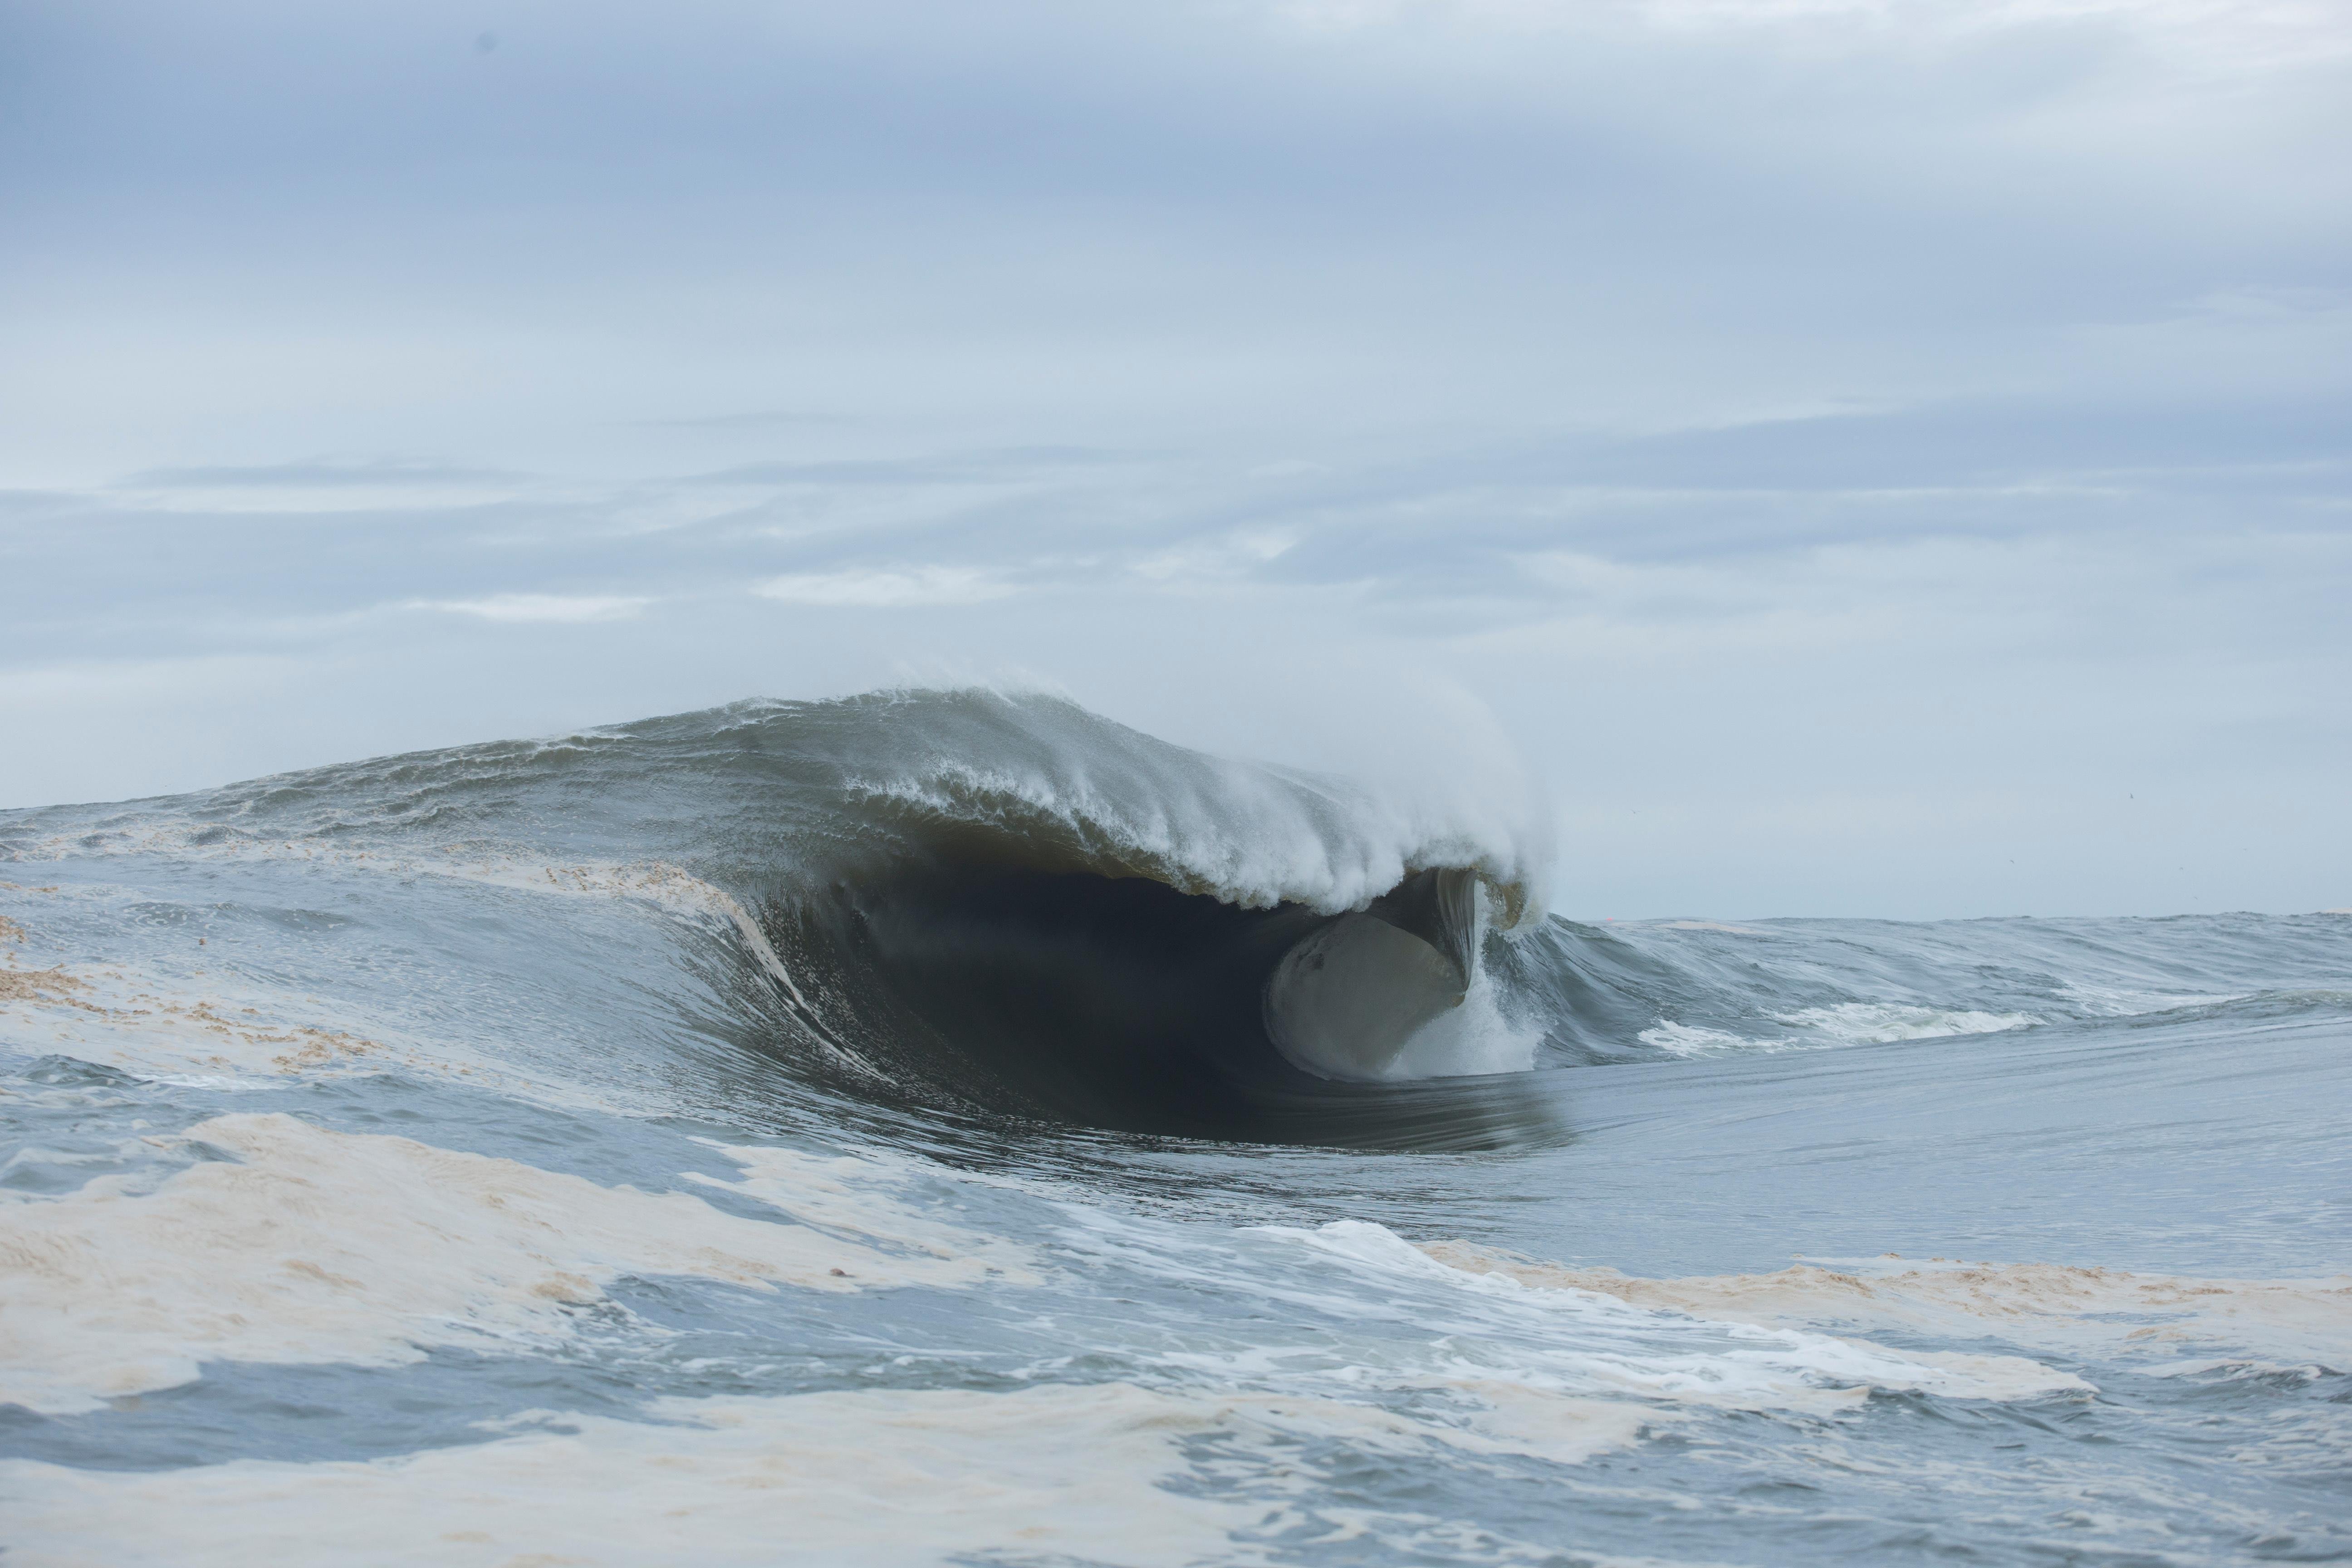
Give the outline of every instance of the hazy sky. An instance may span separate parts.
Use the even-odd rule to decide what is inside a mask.
[[[1558,908],[1576,915],[2150,913],[2352,905],[2352,8],[2336,0],[1497,0],[1486,4],[871,0],[864,4],[0,4],[0,805],[152,794],[375,752],[545,731],[761,695],[812,698],[901,680],[1034,680],[1172,740],[1361,769],[1518,746],[1559,805]]]

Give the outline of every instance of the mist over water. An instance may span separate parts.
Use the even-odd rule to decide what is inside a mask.
[[[967,689],[732,707],[551,739],[393,757],[165,799],[0,816],[0,1080],[5,1535],[13,1562],[652,1560],[1104,1563],[2323,1561],[2352,1552],[2352,1278],[2343,1274],[2352,1062],[2352,915],[2122,920],[1570,921],[1545,910],[1549,846],[1503,805],[1205,756],[1049,698]]]

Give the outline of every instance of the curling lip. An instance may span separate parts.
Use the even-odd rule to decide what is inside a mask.
[[[747,717],[754,732],[789,731],[789,768],[820,774],[805,819],[830,817],[830,832],[801,841],[768,903],[767,934],[813,1005],[805,1023],[892,1084],[943,1086],[952,1097],[1117,1129],[1315,1142],[1318,1113],[1299,1109],[1337,1086],[1516,1073],[1532,1065],[1532,1041],[1508,1037],[1482,995],[1481,942],[1535,907],[1526,848],[1475,810],[1451,816],[1346,781],[1215,758],[1153,739],[1055,700],[966,691],[859,700]]]

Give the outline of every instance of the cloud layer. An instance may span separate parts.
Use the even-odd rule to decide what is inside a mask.
[[[17,236],[0,262],[0,799],[18,804],[174,788],[340,756],[905,679],[1034,678],[1178,739],[1376,767],[1389,731],[1449,736],[1483,707],[1549,775],[1562,818],[1561,904],[1583,913],[1999,912],[2340,905],[2352,563],[2347,527],[2352,9],[2329,4],[2021,3],[1958,11],[1901,0],[950,6],[26,6],[6,13],[0,180]]]

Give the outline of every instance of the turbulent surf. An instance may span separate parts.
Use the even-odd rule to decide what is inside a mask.
[[[1543,826],[1464,787],[1423,794],[1189,752],[1050,698],[965,689],[735,707],[544,740],[376,760],[163,800],[0,814],[0,1538],[13,1563],[301,1561],[659,1563],[2192,1563],[2352,1558],[2351,1216],[2352,915],[2050,921],[1572,921],[1574,846],[1555,862]]]

